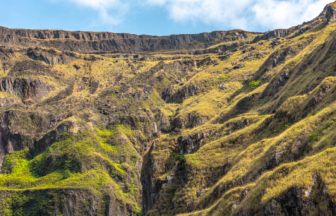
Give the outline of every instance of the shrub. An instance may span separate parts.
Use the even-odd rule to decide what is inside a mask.
[[[175,117],[176,116],[176,112],[172,112],[172,114],[168,116],[172,117]]]
[[[261,82],[262,81],[257,81],[253,80],[253,81],[249,83],[250,88],[252,89],[256,89],[258,86],[259,88],[259,86]]]
[[[222,74],[223,75],[220,75],[216,78],[221,82],[225,81],[228,77],[226,75]]]
[[[186,161],[184,153],[182,156],[174,153],[173,153],[169,156],[171,157],[176,160],[177,160],[181,163],[184,163]]]
[[[318,133],[315,132],[313,133],[309,136],[310,141],[315,141],[315,142],[319,140],[319,136]]]
[[[67,178],[71,177],[71,172],[69,170],[65,170],[63,173],[63,177],[64,179]]]

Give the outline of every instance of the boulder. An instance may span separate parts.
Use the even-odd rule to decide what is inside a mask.
[[[223,90],[227,89],[227,88],[224,82],[220,84],[219,89]]]
[[[244,65],[240,64],[237,65],[232,68],[235,69],[239,69],[245,67]]]

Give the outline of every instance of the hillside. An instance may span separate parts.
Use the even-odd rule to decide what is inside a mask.
[[[90,32],[72,32],[57,30],[33,30],[0,28],[0,215],[57,215],[71,216],[87,215],[128,216],[187,215],[191,216],[222,215],[248,216],[253,215],[336,215],[336,84],[336,3],[331,3],[315,19],[289,29],[279,29],[263,33],[236,30],[188,35],[156,36]]]

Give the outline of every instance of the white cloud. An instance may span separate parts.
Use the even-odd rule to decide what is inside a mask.
[[[147,0],[147,3],[154,6],[158,5],[166,7],[169,13],[171,19],[178,22],[187,22],[191,21],[195,23],[199,22],[203,22],[208,24],[213,23],[224,23],[229,26],[240,26],[240,28],[245,28],[246,20],[245,22],[246,17],[242,15],[244,12],[244,7],[241,6],[248,4],[252,0],[239,0],[241,1],[233,0]]]
[[[165,0],[147,0],[147,3],[154,5],[162,5],[166,4],[167,1]]]
[[[159,8],[168,11],[169,18],[176,22],[189,23],[197,24],[201,22],[207,24],[212,24],[220,28],[233,29],[235,28],[247,30],[263,29],[288,28],[294,25],[300,24],[304,21],[308,21],[319,15],[326,4],[332,2],[332,0],[142,0],[138,1],[134,0],[49,0],[58,2],[61,1],[71,2],[81,6],[88,7],[98,11],[100,18],[103,22],[116,25],[120,24],[130,10],[128,9],[140,10],[144,7]]]
[[[255,15],[255,23],[263,27],[274,28],[287,28],[292,26],[297,25],[305,21],[309,21],[319,15],[327,4],[331,2],[330,0],[321,0],[317,1],[309,0],[297,0],[283,1],[268,0],[264,1],[261,1],[253,6],[252,10]]]
[[[252,30],[257,28],[257,27],[274,29],[275,28],[287,28],[300,23],[304,21],[308,21],[315,17],[323,10],[324,6],[333,0],[147,0],[148,5],[165,7],[168,11],[171,19],[178,22],[191,22],[195,23],[199,22],[215,24],[231,28],[236,28]]]
[[[98,11],[98,13],[100,17],[104,22],[115,25],[120,24],[124,16],[127,12],[129,8],[129,4],[128,1],[118,0],[52,0],[50,1],[57,2],[62,1],[69,2],[77,4],[81,6],[88,7]]]

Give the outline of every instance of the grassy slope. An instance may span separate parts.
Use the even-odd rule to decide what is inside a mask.
[[[195,207],[207,209],[198,213],[194,213],[190,215],[224,215],[234,214],[240,211],[258,209],[260,204],[264,205],[274,198],[279,197],[291,188],[300,188],[304,191],[308,189],[316,177],[321,177],[324,183],[328,185],[327,194],[333,198],[335,197],[334,187],[335,183],[333,175],[334,163],[334,137],[333,133],[335,108],[330,90],[323,96],[323,100],[308,117],[299,118],[305,107],[321,90],[321,86],[329,86],[332,90],[335,82],[334,75],[332,64],[334,58],[333,54],[327,58],[328,66],[327,72],[313,72],[312,68],[320,67],[317,58],[301,77],[292,75],[288,83],[277,92],[278,97],[284,97],[289,99],[279,108],[278,112],[298,113],[298,120],[293,124],[272,115],[262,116],[258,111],[275,103],[273,98],[262,100],[235,120],[252,117],[256,114],[260,120],[247,127],[227,136],[218,138],[223,125],[210,125],[213,120],[230,112],[238,101],[252,93],[244,86],[240,86],[241,92],[228,102],[224,92],[220,92],[221,99],[217,97],[213,90],[201,95],[188,98],[181,106],[180,116],[192,110],[208,116],[210,120],[204,125],[194,129],[184,131],[183,135],[194,134],[202,130],[218,132],[214,136],[215,141],[210,141],[195,153],[186,156],[190,178],[175,189],[173,197],[167,203],[169,209],[170,202],[177,203],[194,203]],[[275,50],[271,49],[267,41],[256,49],[274,53],[278,50],[284,50],[289,46],[300,46],[301,50],[283,63],[262,75],[266,81],[270,79],[271,83],[267,83],[253,91],[260,92],[267,91],[266,86],[273,83],[282,71],[297,71],[298,65],[308,61],[311,56],[318,51],[323,43],[330,46],[336,25],[332,25],[322,29],[304,34],[300,37],[292,39],[285,39]],[[217,75],[213,75],[241,57],[242,53],[236,53],[228,61],[202,71],[189,82],[200,82],[206,79],[215,81]],[[282,165],[273,170],[264,173],[255,181],[255,173],[263,168],[264,164],[278,152],[283,152]],[[211,174],[194,173],[190,170],[198,170],[221,167],[229,164],[231,167],[228,172],[216,181],[211,180]],[[247,74],[249,70],[256,71],[266,59],[262,59],[259,63],[255,61],[244,63],[249,67],[228,73],[227,77]],[[306,85],[321,74],[327,76],[322,83],[310,91],[309,95],[299,95]],[[269,127],[263,128],[263,134],[255,136],[255,130],[263,126],[263,121],[269,117],[274,118]],[[247,187],[251,188],[249,194],[240,204],[240,194]],[[162,151],[153,154],[153,159],[165,155],[168,161],[169,152]],[[210,187],[199,183],[201,179],[207,179],[214,182]],[[291,162],[290,154],[298,154],[298,162]],[[297,150],[298,141],[308,143],[304,148]],[[217,111],[215,102],[220,102],[227,105]],[[201,189],[207,192],[197,199],[195,193]],[[323,49],[318,55],[318,59],[322,59],[328,49]],[[235,81],[231,78],[226,78],[225,82],[229,85]],[[186,205],[182,206],[176,211],[186,211]],[[288,169],[287,175],[280,174],[283,169]],[[262,189],[266,191],[261,198],[260,193]],[[312,37],[314,39],[306,42],[304,40]],[[157,214],[156,210],[152,210],[152,215]],[[212,101],[206,105],[202,106],[206,101]],[[230,207],[235,204],[234,212]],[[226,191],[219,195],[218,191]],[[164,205],[160,200],[158,205]],[[166,213],[171,215],[171,210]],[[165,145],[171,145],[167,141]],[[218,117],[214,117],[217,113]]]
[[[16,152],[7,157],[4,163],[0,180],[0,187],[2,191],[11,190],[11,191],[36,190],[46,189],[69,188],[73,189],[80,188],[91,189],[96,195],[101,197],[108,191],[113,191],[113,195],[121,202],[133,206],[134,211],[139,211],[137,204],[139,200],[138,195],[141,187],[138,182],[132,181],[140,174],[135,166],[140,160],[139,156],[133,145],[128,139],[133,137],[133,132],[122,126],[118,126],[110,130],[102,130],[96,129],[92,131],[84,132],[75,136],[70,136],[64,133],[61,141],[55,143],[43,153],[31,159],[28,149]],[[8,198],[3,204],[10,208],[7,213],[16,215],[22,209],[12,209],[11,207],[12,199]],[[117,139],[123,139],[125,142],[119,143]],[[125,184],[116,184],[121,181]]]

